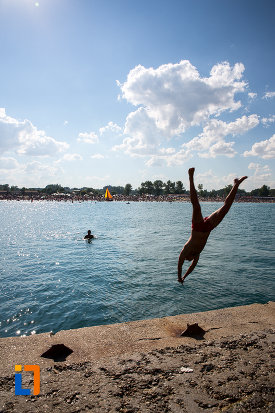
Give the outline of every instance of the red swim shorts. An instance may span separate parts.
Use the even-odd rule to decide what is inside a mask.
[[[213,228],[214,228],[209,219],[209,217],[204,217],[202,222],[196,223],[195,224],[192,220],[192,230],[199,232],[209,232],[213,230]]]

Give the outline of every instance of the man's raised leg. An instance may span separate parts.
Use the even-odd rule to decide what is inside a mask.
[[[211,221],[213,228],[217,226],[222,220],[228,212],[232,205],[235,199],[239,185],[246,179],[247,179],[247,176],[243,176],[242,178],[234,180],[234,184],[230,192],[226,198],[223,206],[209,216],[209,220]]]
[[[190,189],[190,198],[193,208],[192,222],[200,223],[203,219],[199,202],[196,189],[195,190],[194,179],[194,174],[195,168],[190,168],[188,172],[189,173]]]

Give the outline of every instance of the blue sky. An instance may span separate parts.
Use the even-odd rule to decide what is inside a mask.
[[[248,175],[249,179],[242,185],[247,191],[265,184],[275,188],[275,58],[274,1],[234,0],[145,0],[0,0],[0,34],[1,54],[0,77],[0,168],[1,183],[39,188],[52,183],[73,187],[88,186],[98,188],[108,185],[124,185],[130,182],[135,189],[144,180],[182,180],[187,187],[187,169],[196,166],[196,181],[208,189],[219,188],[232,182],[235,176]]]

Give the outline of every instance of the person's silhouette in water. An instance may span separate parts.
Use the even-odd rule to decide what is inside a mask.
[[[91,230],[88,230],[87,234],[84,236],[84,239],[86,239],[90,240],[94,238],[94,236],[95,235],[91,234]]]

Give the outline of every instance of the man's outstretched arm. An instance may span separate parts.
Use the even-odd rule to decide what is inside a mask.
[[[184,275],[182,279],[182,283],[188,275],[193,271],[197,264],[199,260],[199,255],[196,257],[195,257],[187,271]]]
[[[184,252],[183,250],[182,250],[179,256],[178,265],[178,280],[181,284],[182,282],[182,276],[181,278],[182,272],[182,267],[185,259]]]

